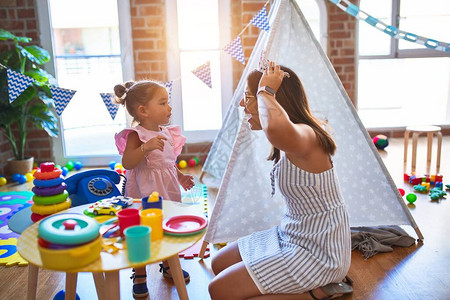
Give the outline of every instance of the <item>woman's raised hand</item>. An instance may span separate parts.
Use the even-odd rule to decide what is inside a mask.
[[[167,139],[165,136],[159,135],[151,139],[144,144],[143,145],[143,149],[145,153],[155,150],[158,150],[163,151],[164,149],[164,140],[168,140]]]
[[[276,64],[272,61],[270,61],[269,66],[264,72],[262,77],[261,78],[259,83],[259,87],[268,86],[271,88],[276,92],[280,86],[282,82],[284,75],[284,71],[281,70],[279,65]]]

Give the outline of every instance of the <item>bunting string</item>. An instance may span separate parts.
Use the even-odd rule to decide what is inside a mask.
[[[399,29],[392,25],[388,25],[359,9],[359,7],[353,4],[347,0],[328,0],[339,8],[348,14],[362,21],[364,21],[368,24],[383,32],[396,39],[400,39],[419,44],[424,46],[429,49],[437,50],[439,51],[450,52],[450,44],[439,41],[421,36],[408,32]]]

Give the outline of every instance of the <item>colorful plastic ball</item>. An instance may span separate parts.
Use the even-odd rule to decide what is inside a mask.
[[[25,175],[20,175],[17,181],[19,184],[22,184],[27,182],[27,179]]]
[[[118,174],[122,174],[123,173],[123,169],[119,168],[115,168],[115,170]]]
[[[0,186],[3,186],[7,184],[7,179],[4,177],[0,177]]]
[[[34,180],[34,177],[32,173],[26,173],[25,176],[27,180],[27,182],[30,182]]]
[[[413,203],[417,200],[417,196],[415,194],[411,193],[407,195],[406,198],[407,201],[412,204]]]
[[[12,179],[14,182],[18,182],[21,175],[21,174],[16,173],[12,175]]]
[[[405,195],[405,190],[401,188],[398,189],[402,197]]]
[[[181,169],[183,169],[187,167],[187,162],[184,160],[180,160],[180,162],[178,164]]]
[[[197,157],[192,158],[195,160],[197,165],[199,164],[199,158]]]
[[[376,135],[373,139],[373,143],[375,144],[376,148],[382,150],[386,148],[389,144],[388,138],[384,135],[383,135],[379,134],[381,135]]]
[[[118,169],[117,168],[123,169],[123,168],[122,164],[118,163],[116,163],[114,167],[114,169]]]
[[[67,167],[63,167],[61,168],[62,172],[62,175],[65,176],[68,174],[69,170]]]
[[[82,163],[79,161],[78,161],[74,163],[74,169],[76,170],[80,170],[82,167]]]
[[[190,159],[188,162],[188,164],[190,167],[194,167],[198,164],[197,163],[194,159]]]
[[[112,171],[113,170],[115,169],[116,162],[114,161],[110,161],[108,165]]]
[[[72,161],[68,161],[66,165],[67,168],[70,172],[74,167],[74,163]]]

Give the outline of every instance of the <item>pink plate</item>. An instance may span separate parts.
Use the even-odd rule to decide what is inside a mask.
[[[189,234],[202,231],[206,228],[207,224],[207,220],[203,217],[195,215],[181,215],[177,216],[174,216],[164,220],[163,223],[163,230],[168,233],[175,234]]]

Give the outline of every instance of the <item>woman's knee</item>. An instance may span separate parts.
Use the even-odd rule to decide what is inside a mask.
[[[221,282],[221,280],[216,277],[210,283],[208,287],[209,293],[211,297],[212,300],[215,300],[226,299],[225,294],[225,293],[223,290],[223,285]]]

